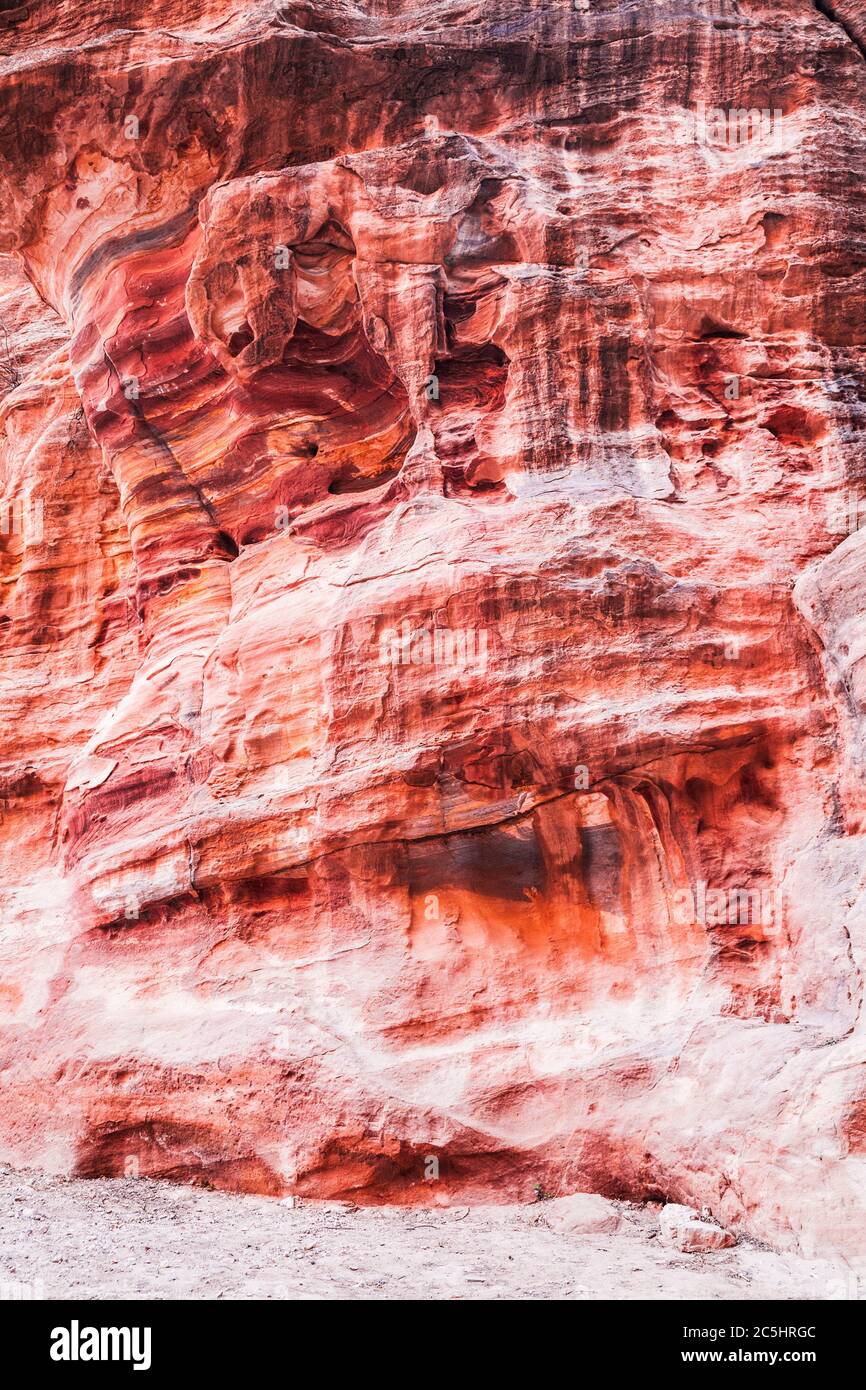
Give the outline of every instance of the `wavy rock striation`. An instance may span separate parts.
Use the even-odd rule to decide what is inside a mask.
[[[403,1203],[532,1196],[534,1189],[686,1203],[779,1246],[866,1256],[866,1084],[862,1000],[866,926],[864,531],[866,64],[858,5],[804,0],[405,3],[158,4],[139,10],[92,1],[0,14],[0,322],[0,479],[10,521],[0,539],[2,791],[0,862],[0,1137],[4,1159],[79,1174],[141,1173],[248,1190]]]

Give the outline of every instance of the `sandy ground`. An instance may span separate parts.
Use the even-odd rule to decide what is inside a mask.
[[[615,1234],[591,1237],[562,1234],[546,1224],[545,1205],[435,1209],[353,1208],[345,1205],[307,1202],[292,1207],[278,1201],[132,1179],[62,1180],[0,1169],[0,1298],[27,1296],[28,1287],[43,1298],[274,1299],[838,1299],[841,1273],[825,1262],[775,1254],[745,1240],[732,1250],[688,1255],[666,1248],[657,1233],[657,1211],[620,1204],[624,1224]]]

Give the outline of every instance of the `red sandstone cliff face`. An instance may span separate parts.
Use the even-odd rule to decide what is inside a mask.
[[[0,847],[0,1151],[6,1160],[83,1174],[137,1172],[245,1189],[403,1202],[532,1195],[533,1188],[688,1201],[777,1245],[866,1255],[863,963],[866,946],[866,726],[864,394],[866,31],[858,5],[797,0],[592,0],[583,4],[316,4],[158,4],[142,15],[122,2],[0,12],[0,409],[2,831]]]

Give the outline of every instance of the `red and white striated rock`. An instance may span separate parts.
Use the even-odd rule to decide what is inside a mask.
[[[148,9],[89,1],[0,16],[0,310],[15,362],[0,409],[2,499],[43,502],[43,531],[1,536],[0,1157],[71,1173],[138,1172],[265,1192],[407,1202],[578,1192],[706,1204],[723,1224],[805,1251],[866,1254],[863,960],[866,947],[862,531],[846,536],[866,489],[862,443],[866,37],[854,4],[759,0],[740,6],[593,0],[587,9],[510,0],[427,9],[397,0],[373,14],[339,0],[230,9],[214,0],[163,0]],[[719,110],[729,132],[768,112],[743,143],[719,143]]]

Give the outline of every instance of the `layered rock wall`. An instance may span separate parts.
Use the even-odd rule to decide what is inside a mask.
[[[139,1173],[252,1190],[399,1202],[530,1197],[536,1188],[683,1201],[778,1245],[866,1256],[864,1034],[864,530],[866,34],[858,5],[797,0],[591,0],[586,4],[298,4],[110,6],[94,2],[0,13],[0,390],[0,478],[9,521],[1,538],[0,1153],[12,1162],[86,1174]]]

